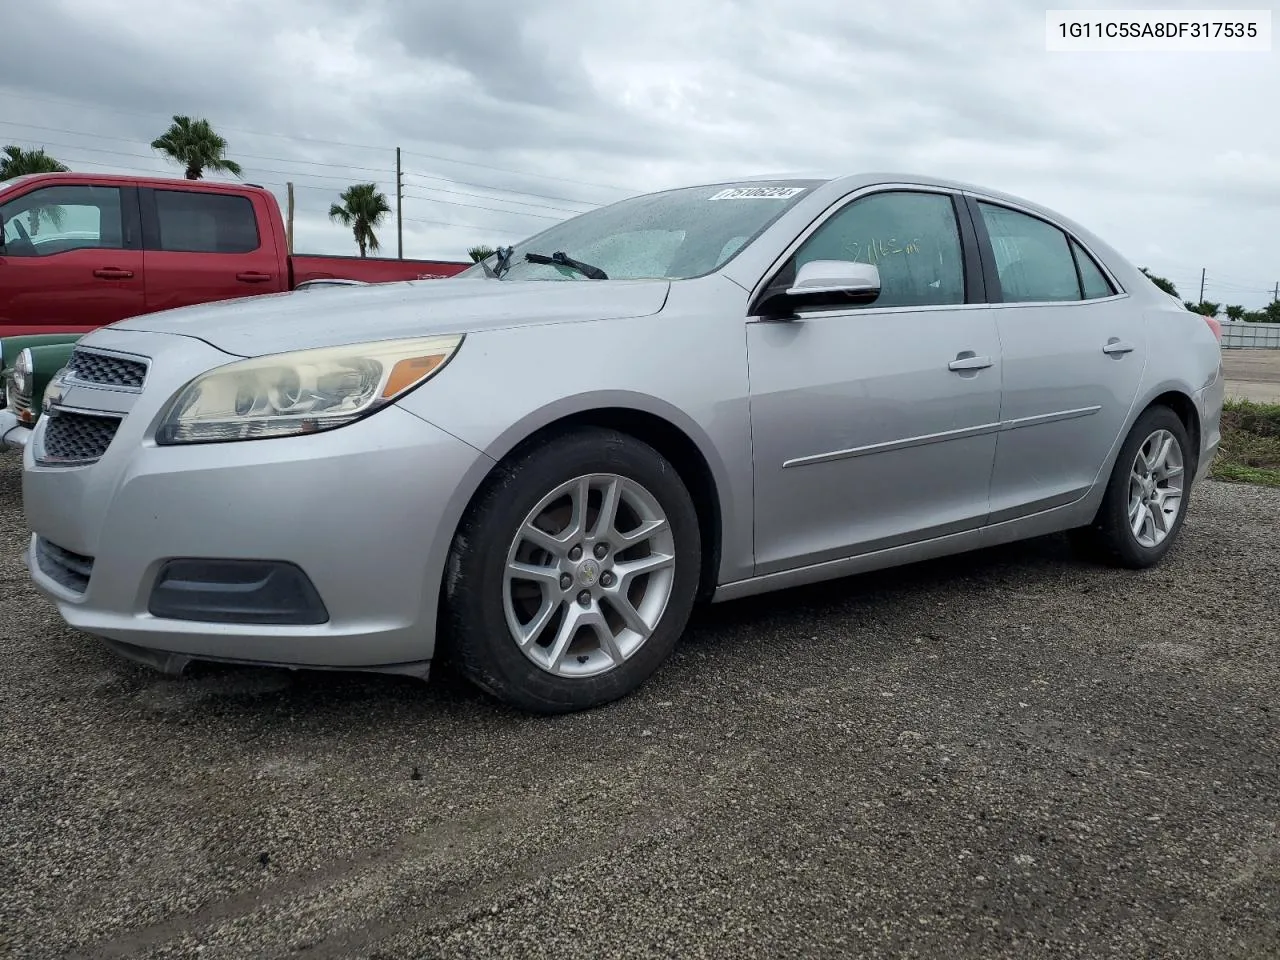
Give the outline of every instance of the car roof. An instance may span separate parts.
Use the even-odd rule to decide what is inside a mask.
[[[80,184],[106,186],[110,185],[168,187],[180,185],[187,190],[207,190],[213,192],[267,191],[258,184],[224,181],[194,180],[160,175],[148,176],[103,173],[63,172],[51,172],[25,175],[10,181],[4,181],[0,186],[8,186],[16,182],[42,181],[51,184],[67,181]]]
[[[1000,199],[1048,214],[1058,220],[1062,216],[1028,199],[975,183],[911,172],[891,171],[875,171],[856,173],[821,170],[798,170],[772,173],[756,173],[724,178],[697,186],[714,186],[719,184],[790,180],[795,181],[806,180],[820,183],[825,187],[832,187],[842,193],[863,187],[889,183],[927,186],[961,192],[972,192],[996,199]]]

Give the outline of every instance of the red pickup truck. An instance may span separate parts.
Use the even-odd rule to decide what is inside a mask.
[[[81,334],[128,317],[186,305],[290,290],[309,280],[344,279],[371,283],[453,276],[471,265],[467,262],[300,255],[288,253],[284,220],[273,194],[259,186],[157,178],[66,173],[26,175],[0,184],[0,338],[28,334]]]

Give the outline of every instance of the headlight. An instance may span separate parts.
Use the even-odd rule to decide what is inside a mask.
[[[19,354],[15,361],[12,375],[15,393],[20,396],[27,396],[32,385],[33,373],[33,360],[30,348],[24,348]]]
[[[463,335],[376,342],[295,352],[234,362],[197,377],[177,393],[162,416],[155,440],[163,445],[252,439],[310,434],[346,425],[395,401],[437,373],[461,346]]]

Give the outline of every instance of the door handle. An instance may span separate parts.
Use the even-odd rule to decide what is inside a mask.
[[[254,283],[268,282],[272,279],[273,275],[254,271],[236,273],[236,279],[241,282]]]
[[[93,271],[94,276],[101,279],[114,280],[131,279],[134,275],[133,271],[116,268],[100,268]]]
[[[1135,349],[1133,345],[1115,338],[1110,338],[1107,343],[1102,349],[1105,354],[1116,356],[1120,356],[1133,351]]]
[[[975,371],[991,367],[994,363],[990,357],[976,355],[970,351],[964,351],[948,364],[949,370],[958,372],[967,371]]]

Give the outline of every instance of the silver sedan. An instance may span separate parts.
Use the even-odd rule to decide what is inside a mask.
[[[46,392],[46,411],[23,454],[31,577],[67,621],[126,655],[176,673],[193,659],[427,675],[432,660],[444,657],[489,693],[529,711],[556,712],[596,706],[631,692],[664,663],[698,601],[720,601],[1064,530],[1103,560],[1134,569],[1157,564],[1176,541],[1193,487],[1215,457],[1223,392],[1220,345],[1205,318],[1181,308],[1097,235],[1039,205],[970,185],[912,176],[767,177],[639,195],[563,222],[449,279],[279,295],[141,316],[89,334]]]

